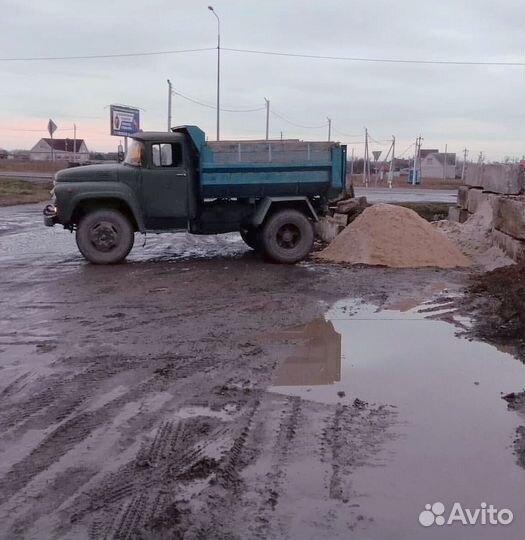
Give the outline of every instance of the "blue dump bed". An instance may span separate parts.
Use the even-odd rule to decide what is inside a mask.
[[[346,169],[346,146],[333,142],[312,142],[296,140],[257,140],[206,142],[202,131],[194,126],[185,126],[174,130],[188,133],[199,156],[200,182],[201,198],[234,198],[297,195],[335,197],[341,193],[345,185]]]

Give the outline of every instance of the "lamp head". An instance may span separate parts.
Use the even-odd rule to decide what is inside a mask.
[[[213,12],[214,10],[213,6],[209,5],[211,6],[208,6],[208,9]]]

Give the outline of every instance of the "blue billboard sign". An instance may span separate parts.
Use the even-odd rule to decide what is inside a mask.
[[[110,129],[111,135],[120,136],[128,136],[139,131],[140,129],[140,114],[139,109],[117,105],[110,105]]]

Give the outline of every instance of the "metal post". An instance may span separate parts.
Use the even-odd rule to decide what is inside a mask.
[[[216,121],[217,125],[217,129],[216,140],[219,141],[220,139],[220,20],[213,7],[208,5],[208,9],[213,13],[217,20],[217,103],[216,107],[217,111],[217,119]]]
[[[76,124],[74,124],[74,134],[73,157],[73,162],[76,162],[76,128]]]
[[[52,158],[52,162],[56,161],[55,160],[54,145],[53,138],[53,134],[51,131],[50,135],[51,139],[51,146]]]
[[[168,117],[167,115],[168,121],[168,133],[171,129],[172,117],[172,84],[168,78],[167,82],[168,84]]]
[[[265,135],[266,140],[269,140],[269,121],[270,105],[270,101],[266,98],[264,98],[266,103],[266,137]]]
[[[124,151],[125,155],[127,155],[128,147],[128,138],[126,135],[124,138]]]
[[[332,141],[331,140],[331,119],[327,117],[328,123],[328,142]]]

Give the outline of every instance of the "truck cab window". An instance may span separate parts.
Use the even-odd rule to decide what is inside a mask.
[[[182,148],[180,144],[164,144],[152,144],[152,164],[156,167],[178,167],[182,165]]]
[[[140,141],[136,140],[132,140],[128,148],[124,161],[124,163],[130,165],[138,167],[142,165],[144,153],[144,145]]]

